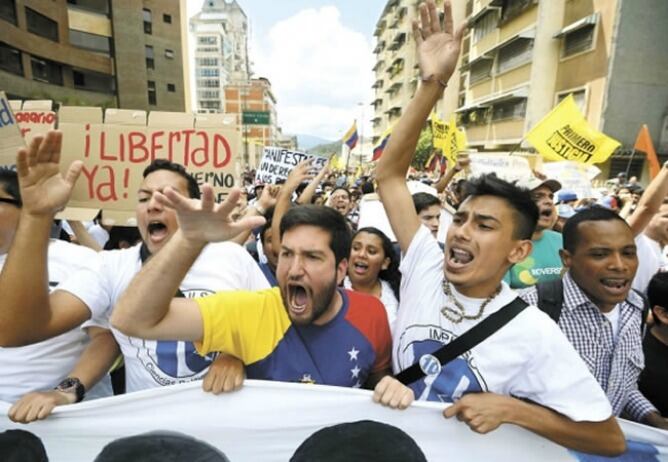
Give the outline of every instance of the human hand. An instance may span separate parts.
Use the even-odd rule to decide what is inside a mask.
[[[483,434],[488,433],[494,430],[504,423],[508,421],[509,405],[512,398],[492,393],[471,393],[465,395],[449,407],[445,409],[443,413],[446,418],[450,418],[455,416],[461,421],[465,422],[473,431]]]
[[[446,0],[444,4],[444,22],[442,26],[436,6],[433,0],[429,0],[425,3],[422,3],[419,8],[420,16],[420,23],[413,21],[413,32],[417,46],[418,61],[423,79],[434,76],[440,81],[446,82],[453,73],[456,67],[460,51],[463,34],[466,27],[464,23],[455,30],[453,25],[452,8],[450,1]]]
[[[242,361],[231,355],[221,354],[211,364],[203,381],[202,387],[205,392],[210,392],[215,395],[233,391],[240,389],[243,383],[245,376],[245,369]]]
[[[470,158],[468,154],[469,153],[462,152],[458,154],[456,163],[454,167],[455,172],[458,172],[467,169],[470,165]]]
[[[278,195],[280,191],[280,185],[273,185],[267,184],[263,189],[262,193],[257,203],[261,208],[265,211],[272,207],[276,205]]]
[[[301,162],[291,171],[286,180],[284,187],[290,193],[294,192],[301,183],[312,180],[314,178],[314,174],[311,172],[312,164],[312,159],[308,159]]]
[[[36,136],[30,143],[29,147],[20,149],[17,154],[17,171],[21,193],[23,211],[36,216],[52,216],[64,209],[70,197],[74,186],[81,172],[83,165],[81,161],[73,162],[64,176],[60,173],[59,166],[62,144],[62,133],[57,131],[50,131],[44,136]]]
[[[233,189],[223,203],[215,203],[212,185],[204,184],[202,188],[202,196],[201,200],[187,198],[171,187],[166,187],[162,194],[158,191],[154,192],[154,198],[163,205],[176,211],[180,227],[180,232],[186,240],[200,244],[205,244],[209,242],[217,242],[229,240],[243,232],[253,229],[264,224],[266,219],[257,216],[247,217],[235,222],[230,217],[237,204],[241,193],[239,189]]]
[[[659,413],[654,411],[649,413],[644,419],[645,423],[651,426],[665,430],[668,430],[668,418],[662,417]]]
[[[382,378],[374,388],[373,401],[382,405],[395,409],[406,409],[414,400],[414,394],[413,390],[403,384],[393,377],[388,375]]]
[[[49,416],[55,407],[61,405],[72,404],[76,402],[76,395],[73,393],[68,393],[57,390],[51,390],[40,392],[32,392],[25,395],[10,408],[8,412],[8,416],[12,421],[20,423],[29,423],[38,420],[44,419]]]

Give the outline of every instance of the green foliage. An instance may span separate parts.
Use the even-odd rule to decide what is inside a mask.
[[[341,151],[342,141],[336,141],[331,143],[323,144],[318,145],[306,150],[310,154],[316,155],[329,156],[333,154],[339,154]]]
[[[411,164],[416,170],[423,170],[428,159],[433,149],[431,125],[427,123],[421,132],[418,141],[412,163]]]

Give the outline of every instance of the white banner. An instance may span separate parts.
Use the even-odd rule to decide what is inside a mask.
[[[403,411],[388,409],[372,402],[370,391],[323,386],[247,380],[242,391],[216,396],[202,392],[200,383],[191,383],[150,390],[57,408],[47,420],[24,425],[15,424],[6,418],[8,404],[0,403],[0,430],[19,429],[29,431],[41,438],[51,462],[92,461],[105,445],[119,438],[155,431],[179,432],[205,442],[219,449],[232,461],[287,461],[304,440],[322,428],[346,422],[369,420],[390,424],[406,432],[422,450],[429,461],[558,461],[647,461],[668,462],[668,433],[621,420],[628,441],[629,450],[624,456],[608,459],[573,452],[513,425],[503,425],[494,432],[484,435],[473,433],[464,423],[443,417],[444,404],[420,402]]]
[[[532,175],[530,164],[527,158],[517,155],[516,156],[501,154],[484,154],[476,153],[470,155],[470,176],[474,177],[479,176],[484,174],[495,173],[497,177],[501,178],[507,181],[514,181],[524,179]]]
[[[593,165],[588,165],[572,161],[564,161],[560,162],[548,162],[543,164],[543,171],[548,178],[555,179],[561,183],[562,189],[575,192],[579,199],[586,198],[596,197],[591,182],[594,178],[600,174],[601,170],[597,167]]]
[[[285,149],[276,147],[265,147],[262,160],[257,170],[255,181],[265,184],[276,184],[276,180],[285,180],[293,169],[301,162],[308,159],[313,159],[312,170],[318,172],[328,164],[329,158]]]

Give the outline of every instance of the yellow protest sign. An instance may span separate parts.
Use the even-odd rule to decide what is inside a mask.
[[[434,113],[431,117],[432,139],[432,143],[434,148],[443,150],[446,143],[448,133],[450,128],[446,122],[438,118],[438,116]]]
[[[619,142],[592,128],[588,123],[574,101],[573,96],[569,95],[537,124],[532,129],[525,137],[532,144],[545,159],[555,161],[570,160],[586,164],[594,164],[604,162],[620,146]]]
[[[450,165],[454,165],[457,160],[457,153],[460,151],[465,149],[467,145],[467,140],[464,132],[458,129],[456,125],[456,116],[453,114],[448,125],[449,128],[443,148],[443,152]]]

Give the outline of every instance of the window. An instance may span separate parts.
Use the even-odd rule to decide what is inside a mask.
[[[198,66],[218,66],[218,62],[219,63],[217,58],[199,58],[196,60]]]
[[[585,114],[586,110],[586,106],[585,89],[581,89],[579,90],[570,92],[566,92],[558,95],[557,99],[557,103],[559,103],[565,99],[569,94],[573,94],[574,101],[582,113]]]
[[[171,15],[167,14],[163,14],[163,22],[169,24],[173,23],[172,22],[172,18]]]
[[[27,26],[28,31],[35,34],[56,42],[58,41],[58,23],[55,21],[41,14],[36,11],[26,7],[25,10],[26,14]]]
[[[219,88],[220,86],[220,81],[217,79],[204,79],[198,81],[198,85],[199,87],[210,88]]]
[[[148,34],[152,34],[152,17],[151,10],[149,9],[143,9],[143,21],[144,33]]]
[[[167,86],[167,91],[170,92],[175,92],[176,90],[175,84],[168,83]]]
[[[73,82],[75,87],[85,87],[85,75],[81,72],[77,71],[73,71]]]
[[[63,85],[62,67],[60,64],[47,60],[35,57],[31,57],[31,67],[34,80],[59,85]]]
[[[507,22],[522,14],[526,10],[533,5],[535,0],[504,0],[503,3],[501,21],[503,22]]]
[[[469,85],[472,85],[487,78],[491,76],[493,61],[492,59],[481,59],[472,64],[470,70]]]
[[[147,69],[155,69],[154,56],[154,51],[152,46],[145,45],[145,49],[146,65]]]
[[[201,68],[199,69],[198,70],[198,76],[203,77],[219,77],[219,69],[211,68]]]
[[[174,59],[174,51],[170,49],[166,49],[165,52],[165,58],[170,59]]]
[[[492,111],[492,120],[496,121],[508,119],[524,118],[526,111],[526,98],[522,98],[504,102],[494,105]]]
[[[199,91],[199,97],[202,99],[219,99],[220,95],[219,91],[209,90]]]
[[[498,58],[498,73],[501,73],[525,63],[529,62],[531,59],[533,47],[533,40],[531,39],[519,38],[499,49]]]
[[[24,75],[21,57],[21,52],[17,49],[11,47],[1,42],[0,43],[0,69],[19,75],[23,76]]]
[[[148,97],[148,104],[151,105],[157,105],[156,85],[154,81],[147,81]]]
[[[220,101],[200,101],[199,105],[200,105],[201,108],[212,109],[220,109],[221,106]]]
[[[111,50],[111,42],[109,37],[89,33],[70,29],[69,32],[69,36],[70,44],[77,47],[106,54],[110,54]]]
[[[115,84],[113,76],[106,74],[80,69],[73,69],[72,74],[74,86],[79,89],[109,94],[115,94]]]
[[[592,24],[581,28],[569,33],[564,36],[564,43],[563,56],[566,57],[574,55],[589,50],[593,47],[595,26]]]
[[[15,4],[15,0],[0,0],[0,18],[13,24],[17,26],[16,9]]]
[[[491,10],[486,13],[475,23],[474,28],[474,36],[473,43],[477,43],[481,39],[497,27],[498,23],[498,19],[497,10]]]
[[[109,0],[67,0],[67,4],[76,5],[77,8],[101,14],[108,16],[110,11]]]
[[[217,41],[215,36],[202,36],[198,38],[198,44],[201,45],[216,45]]]

